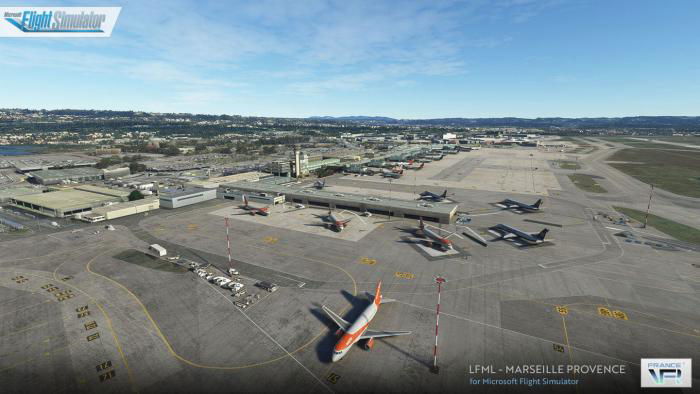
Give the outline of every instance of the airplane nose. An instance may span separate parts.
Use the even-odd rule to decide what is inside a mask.
[[[336,362],[340,360],[344,355],[344,352],[340,353],[334,353],[332,356],[332,362]]]

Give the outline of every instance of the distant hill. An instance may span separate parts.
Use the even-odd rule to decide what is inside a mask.
[[[566,128],[577,127],[583,128],[594,127],[664,128],[700,128],[700,116],[642,116],[609,118],[605,117],[595,118],[564,118],[560,117],[538,118],[520,118],[514,117],[492,118],[449,118],[427,119],[397,119],[386,117],[358,116],[332,117],[328,116],[316,116],[307,119],[316,120],[344,122],[407,125],[434,126],[454,126],[463,127],[494,126],[535,127],[562,127]]]
[[[312,120],[330,120],[341,121],[364,122],[371,122],[394,123],[399,120],[392,118],[388,117],[372,116],[346,116],[342,117],[322,116],[313,116],[308,118]]]

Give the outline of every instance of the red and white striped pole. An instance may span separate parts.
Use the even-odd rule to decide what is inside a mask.
[[[229,228],[229,223],[228,218],[225,218],[226,234],[227,244],[228,258],[229,268],[232,268],[231,251],[230,245]]]
[[[437,303],[436,324],[435,336],[434,353],[434,360],[433,365],[430,371],[438,375],[439,371],[439,367],[437,365],[437,354],[438,344],[439,322],[440,309],[441,289],[441,285],[446,282],[446,279],[438,275],[435,279],[438,285],[438,299]]]

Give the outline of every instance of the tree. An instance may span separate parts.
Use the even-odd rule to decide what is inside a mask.
[[[111,157],[101,158],[97,164],[94,166],[99,169],[104,169],[112,165],[121,163],[121,158],[117,156],[113,156]]]
[[[161,148],[160,151],[167,156],[176,156],[180,154],[180,152],[177,146],[168,144],[164,147]]]
[[[270,146],[264,146],[263,149],[263,154],[272,154],[276,153],[276,147],[272,145],[268,145]]]
[[[144,172],[146,169],[146,165],[139,163],[135,162],[137,161],[132,161],[129,165],[130,172],[133,174],[141,172]]]
[[[133,190],[129,195],[129,201],[133,201],[137,200],[144,199],[144,195],[138,190]]]

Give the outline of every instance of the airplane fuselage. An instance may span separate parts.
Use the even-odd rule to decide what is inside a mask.
[[[345,356],[352,346],[358,342],[367,329],[370,323],[378,311],[378,307],[376,303],[372,302],[351,325],[336,344],[333,350],[332,361],[335,362],[339,360]]]
[[[344,229],[345,225],[344,221],[338,220],[332,213],[328,215],[328,221],[329,219],[331,225],[337,229],[337,231],[341,231]]]
[[[515,228],[505,225],[501,224],[495,227],[498,230],[515,235],[522,240],[530,244],[535,244],[543,242],[544,240],[539,238],[534,235],[527,233]]]
[[[508,199],[507,198],[504,202],[504,204],[509,208],[516,208],[529,212],[534,212],[539,211],[539,207],[532,205],[527,204],[512,200]]]
[[[441,196],[430,192],[425,192],[420,194],[420,199],[426,200],[430,200],[434,201],[439,202],[443,201],[445,199]]]
[[[425,236],[433,241],[437,244],[444,249],[449,250],[453,248],[452,243],[446,238],[441,236],[428,228],[424,226],[421,230]]]

